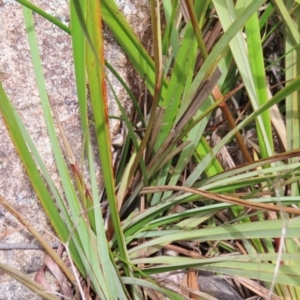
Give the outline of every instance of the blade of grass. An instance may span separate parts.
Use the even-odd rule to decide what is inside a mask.
[[[139,238],[141,236],[147,238],[155,237],[167,234],[162,231],[155,231],[151,232],[151,229],[156,229],[160,226],[181,220],[183,220],[188,217],[198,214],[202,215],[214,213],[232,206],[234,204],[220,203],[216,203],[209,205],[192,209],[187,210],[179,213],[175,213],[171,215],[163,215],[165,211],[167,211],[174,205],[183,204],[201,200],[198,195],[184,195],[178,196],[174,195],[166,201],[161,202],[157,205],[152,208],[140,213],[139,215],[133,217],[127,224],[123,226],[126,238],[138,233]],[[256,202],[270,203],[275,202],[279,199],[275,197],[270,197],[268,198],[260,198],[250,200]],[[294,198],[292,197],[281,197],[280,201],[283,205],[287,204],[294,199],[299,201],[299,197]]]
[[[214,228],[213,227],[209,228],[186,231],[177,230],[175,233],[170,233],[166,231],[164,236],[148,241],[141,245],[132,248],[128,252],[131,257],[140,250],[148,247],[168,244],[174,241],[188,240],[207,241],[239,239],[268,238],[281,237],[282,227],[282,220],[270,220],[272,221],[253,222],[250,227],[248,223],[240,224],[219,226]],[[286,231],[286,237],[297,238],[298,236],[300,225],[299,219],[292,219]],[[264,227],[264,231],[260,229]]]
[[[176,58],[178,54],[179,48],[179,37],[176,26],[175,22],[176,22],[175,18],[176,16],[178,5],[178,0],[172,2],[169,0],[167,0],[162,2],[162,3],[164,10],[164,16],[166,20],[166,26],[164,30],[164,33],[162,41],[162,47],[163,55],[167,55],[167,52],[170,45],[172,46],[172,55]],[[168,73],[168,67],[164,72]]]
[[[105,185],[110,210],[113,228],[117,241],[119,247],[120,255],[123,260],[128,261],[127,256],[127,252],[121,228],[115,188],[115,181],[113,172],[111,152],[111,143],[109,131],[109,126],[106,89],[105,76],[105,69],[103,45],[102,31],[101,8],[99,2],[90,2],[88,6],[87,18],[86,37],[92,47],[87,47],[87,70],[91,96],[91,102],[94,116],[97,140]],[[118,290],[116,283],[111,281],[112,270],[106,267],[105,277],[109,288],[108,293],[113,295],[121,293],[125,297],[124,292]],[[125,264],[124,269],[126,274],[131,274],[129,266]],[[111,226],[108,230],[109,240],[112,236]],[[110,263],[109,259],[106,255],[105,260]],[[75,3],[78,9],[78,0]],[[75,9],[79,17],[79,11]],[[114,279],[117,283],[119,278]],[[85,24],[81,22],[83,26]]]
[[[288,134],[287,137],[287,150],[297,149],[300,147],[299,138],[300,123],[299,104],[300,95],[299,90],[292,93],[286,97],[286,126]],[[300,75],[300,69],[299,65],[300,61],[300,57],[299,53],[293,47],[293,42],[291,38],[290,34],[286,33],[285,49],[286,53],[285,60],[286,76],[286,80],[292,80]],[[298,20],[299,22],[299,5],[294,13],[293,18],[296,20],[292,22],[291,26],[299,30]],[[291,192],[294,196],[299,194],[299,187],[297,183],[294,183],[291,188]],[[288,7],[291,7],[293,3],[291,1],[287,1]],[[290,163],[295,162],[296,158],[290,159]],[[300,40],[298,35],[296,42],[299,44]],[[287,27],[285,31],[288,31]]]
[[[138,278],[136,278],[122,277],[123,282],[126,284],[136,285],[146,287],[144,288],[155,290],[166,296],[170,299],[175,300],[182,300],[186,298],[181,297],[179,294],[165,288],[161,287],[158,285],[142,279]]]
[[[35,191],[42,204],[45,211],[49,216],[53,227],[62,241],[66,242],[69,237],[70,233],[60,215],[43,181],[26,145],[22,134],[20,130],[17,122],[14,116],[13,109],[3,89],[1,81],[0,83],[0,93],[1,97],[0,106],[1,112],[10,133],[11,138],[19,155],[28,174],[31,179],[32,184]],[[73,258],[81,271],[84,275],[84,270],[81,263],[76,250],[73,243],[70,243],[70,249],[73,255]],[[64,212],[63,206],[61,211]]]
[[[188,188],[183,186],[157,186],[153,187],[146,187],[140,192],[143,194],[172,190],[170,191],[183,191],[189,193],[193,193],[212,200],[223,202],[227,202],[232,204],[239,205],[256,209],[262,209],[279,212],[283,211],[289,213],[293,213],[300,216],[300,210],[295,208],[285,207],[281,207],[277,205],[270,205],[259,203],[253,203],[248,200],[242,200],[238,198],[210,192],[206,191],[203,191],[199,189]]]
[[[69,230],[73,232],[74,231],[78,233],[72,235],[73,238],[82,260],[85,265],[86,271],[89,275],[96,291],[104,298],[111,293],[111,290],[107,288],[107,282],[103,276],[102,270],[98,266],[99,262],[99,258],[96,253],[96,249],[94,243],[95,236],[88,227],[85,219],[81,212],[81,208],[78,201],[76,193],[69,175],[58,144],[56,133],[54,129],[50,108],[44,81],[41,64],[38,51],[31,12],[23,7],[30,48],[32,53],[32,57],[34,69],[36,76],[39,91],[42,102],[42,106],[49,136],[51,142],[54,155],[61,180],[69,206],[72,220],[74,223],[74,228],[69,228]],[[106,286],[102,284],[106,282]]]
[[[162,105],[168,111],[164,115],[158,136],[156,142],[154,149],[156,151],[160,148],[162,144],[166,139],[175,124],[174,123],[175,118],[180,105],[181,98],[185,88],[185,84],[192,69],[195,60],[196,50],[196,45],[193,32],[191,25],[188,25],[184,35],[184,37],[177,56],[170,81],[168,87],[164,103]]]
[[[156,70],[153,61],[143,47],[134,34],[127,21],[123,15],[120,12],[117,6],[114,1],[108,0],[102,0],[102,16],[104,21],[110,29],[114,35],[120,45],[139,74],[142,79],[143,77],[148,88],[152,95],[154,95],[156,82],[155,75]],[[163,80],[162,90],[161,95],[162,99],[164,98],[166,85],[167,84],[165,80]]]
[[[17,270],[16,269],[2,263],[0,263],[0,268],[1,270],[9,275],[13,278],[20,282],[24,285],[30,289],[36,294],[48,300],[58,300],[61,299],[55,296],[56,295],[51,295],[49,291],[48,291],[42,286],[33,280],[28,276]]]
[[[231,137],[232,138],[236,130],[240,130],[242,128],[247,124],[253,120],[263,112],[268,109],[272,106],[278,103],[293,92],[298,90],[300,81],[300,77],[298,77],[289,84],[279,92],[270,100],[255,111],[239,124],[238,124],[236,128],[229,132],[211,151],[211,152],[206,155],[198,166],[194,170],[184,184],[187,186],[191,186],[197,179],[210,162]]]
[[[235,256],[231,257],[227,256],[218,258],[202,259],[194,259],[183,257],[174,257],[166,256],[162,257],[147,258],[134,260],[135,264],[141,262],[149,264],[165,264],[155,267],[149,268],[143,271],[148,275],[164,272],[171,272],[172,270],[183,269],[190,267],[201,270],[209,270],[216,273],[228,274],[238,276],[242,276],[270,282],[272,281],[274,270],[275,272],[275,265],[258,261],[260,262],[246,262],[239,260],[240,257]],[[279,270],[277,280],[278,283],[287,284],[298,286],[300,281],[300,273],[298,268],[281,265]],[[264,259],[268,260],[267,256],[256,255],[258,259]],[[244,258],[248,257],[248,260],[256,259],[251,256],[244,256]],[[277,254],[269,255],[275,259]],[[294,253],[294,259],[297,259]],[[183,262],[180,265],[179,261]]]
[[[254,110],[258,109],[259,105],[258,106],[256,91],[254,81],[254,76],[250,67],[249,61],[247,55],[247,51],[243,36],[240,30],[236,35],[230,42],[230,48],[236,63],[237,67],[245,85],[250,101]],[[220,19],[220,21],[224,30],[228,30],[229,28],[237,18],[237,13],[232,0],[225,0],[223,1],[214,1],[215,7]],[[258,115],[257,120],[257,131],[261,133],[262,136],[260,146],[264,149],[263,152],[268,154],[269,156],[273,154],[272,147],[269,142],[270,138],[269,138],[263,123],[262,117]],[[236,4],[239,8],[239,17],[243,16],[248,12],[248,8],[254,3],[259,1],[249,1],[246,3],[241,1]],[[248,21],[253,15],[253,14],[246,20]]]
[[[289,36],[290,40],[298,54],[299,55],[300,55],[299,38],[299,33],[296,26],[291,17],[283,1],[281,0],[274,0],[273,3],[277,12],[281,17],[285,25],[285,27]]]
[[[14,0],[17,2],[31,10],[35,12],[44,18],[48,20],[55,25],[60,28],[67,33],[70,34],[71,32],[70,28],[69,28],[56,18],[49,14],[45,11],[36,6],[30,2],[25,0]]]
[[[102,2],[102,11],[101,11],[103,19],[114,35],[131,62],[141,77],[145,79],[145,83],[152,94],[154,93],[155,77],[154,65],[153,61],[137,38],[131,28],[124,16],[120,13],[119,9],[114,1],[104,0]],[[70,29],[63,24],[58,20],[52,16],[44,12],[36,6],[32,5],[27,0],[15,0],[23,5],[31,9],[35,12],[41,15],[56,25],[69,34],[70,34]],[[162,99],[163,99],[167,83],[164,79],[163,81],[162,92]]]
[[[70,281],[71,283],[75,284],[76,280],[74,276],[67,266],[63,261],[47,242],[45,240],[42,236],[27,220],[15,209],[0,195],[0,204],[14,216],[37,240],[43,247],[47,252],[48,254],[62,270]]]
[[[155,72],[155,83],[154,94],[149,118],[145,133],[139,149],[133,162],[129,175],[128,182],[132,183],[131,182],[134,176],[137,167],[143,155],[150,137],[151,133],[154,123],[157,109],[160,98],[161,97],[163,80],[162,58],[161,43],[161,35],[160,12],[159,3],[153,0],[151,0],[150,3],[151,13],[152,27],[154,50]],[[152,150],[151,148],[146,150],[146,161],[148,160],[151,154]]]
[[[265,73],[263,53],[262,52],[262,43],[260,35],[259,22],[257,13],[255,13],[249,20],[246,24],[247,43],[248,49],[248,56],[253,76],[254,85],[256,90],[257,100],[259,107],[268,101],[267,85],[267,81]],[[272,130],[271,125],[270,115],[269,111],[265,111],[265,112],[261,114],[263,123],[267,134],[269,144],[271,145],[272,152],[274,151],[273,146]],[[261,156],[262,158],[269,157],[271,153],[267,153],[266,148],[264,145],[266,141],[263,140],[262,134],[260,129],[258,126],[258,135],[260,146]]]

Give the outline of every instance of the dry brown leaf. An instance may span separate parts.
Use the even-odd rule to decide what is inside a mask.
[[[44,263],[55,277],[57,280],[60,286],[60,293],[66,297],[68,298],[72,298],[73,292],[72,294],[72,290],[67,280],[67,279],[61,270],[51,257],[47,255],[45,255],[44,258]]]
[[[41,285],[46,289],[49,291],[55,292],[51,289],[51,288],[49,284],[48,283],[48,282],[45,277],[45,265],[43,265],[35,276],[34,278],[35,282],[39,283]]]

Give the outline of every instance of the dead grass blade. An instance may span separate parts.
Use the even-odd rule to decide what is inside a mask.
[[[16,269],[4,264],[0,263],[0,270],[1,270],[9,275],[24,285],[38,295],[47,300],[57,300],[61,299],[55,296],[56,295],[51,295],[49,291],[48,291],[43,287],[41,285],[34,281],[28,276],[17,270]]]
[[[242,200],[238,198],[206,191],[202,191],[198,189],[181,186],[157,186],[153,187],[146,187],[142,189],[141,193],[143,194],[160,192],[171,191],[176,191],[189,193],[198,195],[203,197],[206,199],[214,200],[219,202],[232,204],[255,209],[261,209],[271,211],[291,213],[291,214],[300,215],[300,209],[292,208],[269,204],[257,203],[247,200]]]
[[[48,243],[34,227],[30,225],[30,223],[14,208],[1,196],[0,197],[0,204],[16,218],[29,232],[33,235],[46,251],[49,255],[52,258],[65,274],[71,283],[74,284],[76,283],[76,280],[73,274],[62,260],[52,248]]]
[[[187,285],[191,290],[200,291],[199,288],[197,280],[197,276],[196,272],[191,270],[191,271],[187,273]],[[191,299],[195,300],[199,300],[201,298],[194,293],[190,291],[190,295],[189,295]]]
[[[268,297],[269,291],[269,290],[262,286],[258,283],[248,278],[241,277],[237,277],[233,276],[234,280],[237,281],[247,288],[254,292],[256,294],[260,296],[265,299],[266,298]],[[272,300],[281,300],[281,298],[273,293],[272,294]]]

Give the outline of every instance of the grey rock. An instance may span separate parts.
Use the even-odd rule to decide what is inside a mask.
[[[219,300],[243,300],[241,297],[233,287],[225,280],[209,272],[200,272],[198,276],[198,283],[200,291],[208,294],[218,299]]]

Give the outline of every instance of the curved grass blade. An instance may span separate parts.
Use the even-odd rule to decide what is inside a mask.
[[[58,143],[51,116],[50,107],[48,100],[43,77],[41,67],[34,31],[32,31],[33,25],[31,13],[29,10],[24,8],[24,12],[27,28],[31,28],[28,32],[30,48],[32,53],[32,57],[40,94],[42,102],[42,106],[44,111],[44,115],[57,166],[65,193],[66,198],[69,205],[69,209],[73,224],[71,226],[67,222],[67,225],[70,231],[75,231],[72,237],[74,240],[77,249],[85,266],[86,271],[89,275],[95,289],[101,297],[110,299],[110,296],[113,291],[110,286],[108,289],[108,283],[101,268],[99,268],[100,261],[97,255],[97,249],[95,245],[95,237],[93,232],[89,228],[86,223],[85,214],[81,212],[81,208],[74,188],[61,153]],[[112,269],[111,261],[107,260],[110,264],[106,266],[106,271]],[[122,288],[116,291],[118,294],[122,293]]]
[[[138,251],[152,246],[159,246],[161,247],[175,241],[190,241],[194,240],[201,241],[206,241],[208,240],[212,241],[221,240],[242,239],[265,238],[270,238],[281,237],[282,231],[282,220],[273,220],[269,221],[252,222],[251,226],[246,223],[231,225],[224,225],[216,227],[186,231],[177,230],[173,233],[166,231],[165,236],[159,237],[132,248],[128,252],[132,258]],[[285,238],[297,238],[299,234],[300,224],[300,220],[296,218],[291,220],[286,230]],[[264,231],[260,229],[264,227]]]
[[[16,218],[36,239],[43,247],[47,252],[49,255],[61,269],[65,274],[71,283],[75,284],[76,280],[73,274],[69,269],[65,263],[63,261],[47,242],[46,242],[42,236],[16,209],[11,205],[0,195],[0,204]]]
[[[70,28],[69,28],[56,18],[51,15],[47,13],[43,10],[36,6],[30,2],[25,0],[14,0],[19,3],[23,6],[26,7],[31,10],[38,14],[44,18],[48,20],[55,25],[67,33],[70,34],[71,32]]]
[[[157,186],[153,187],[146,187],[140,192],[145,194],[150,193],[165,191],[181,191],[189,193],[193,193],[197,195],[201,196],[205,198],[221,202],[225,202],[246,207],[257,209],[264,209],[270,211],[292,213],[290,214],[300,215],[300,209],[293,208],[289,207],[283,207],[276,205],[270,205],[259,203],[254,203],[248,200],[242,200],[236,197],[227,196],[227,195],[218,194],[206,191],[203,191],[199,189],[188,188],[183,186],[182,187],[178,186]]]
[[[133,260],[134,263],[161,264],[161,265],[142,270],[148,275],[164,272],[170,272],[174,270],[193,268],[206,271],[208,270],[215,273],[227,274],[239,276],[247,277],[268,282],[272,282],[274,271],[276,273],[275,264],[272,264],[264,262],[272,259],[276,260],[278,253],[271,254],[258,254],[254,256],[250,255],[228,256],[204,259],[194,259],[186,257],[174,257],[166,256],[162,257],[144,258]],[[277,283],[286,284],[294,286],[299,286],[300,280],[300,271],[295,266],[281,265],[278,271],[276,281]],[[297,261],[299,260],[296,253],[284,255],[282,256],[283,261],[292,260]]]
[[[68,240],[70,233],[60,215],[57,208],[53,202],[53,200],[49,193],[39,172],[33,159],[30,154],[23,137],[22,133],[16,120],[14,114],[14,110],[11,105],[3,89],[1,81],[0,83],[0,97],[1,95],[0,107],[2,115],[5,121],[10,134],[10,136],[13,142],[21,160],[31,180],[31,182],[36,193],[41,202],[46,213],[50,218],[51,223],[53,227],[62,241],[65,242]],[[78,267],[84,274],[84,270],[75,247],[71,241],[70,245],[70,249],[74,260],[78,266]]]
[[[9,275],[13,278],[20,282],[35,293],[36,294],[47,300],[57,300],[61,299],[55,296],[56,295],[51,295],[49,291],[48,291],[42,286],[33,280],[28,276],[17,270],[16,269],[2,263],[0,263],[0,268],[1,270]]]
[[[133,32],[124,16],[120,12],[114,1],[108,0],[102,0],[102,17],[105,22],[113,33],[120,45],[139,74],[141,78],[145,79],[145,83],[152,94],[154,94],[155,78],[154,64],[153,61],[137,38]],[[25,0],[15,0],[23,5],[31,9],[35,12],[41,15],[53,23],[66,32],[70,34],[70,29],[63,24],[51,15],[47,14],[37,7]],[[161,96],[163,100],[167,84],[166,80],[163,80],[162,92]]]

